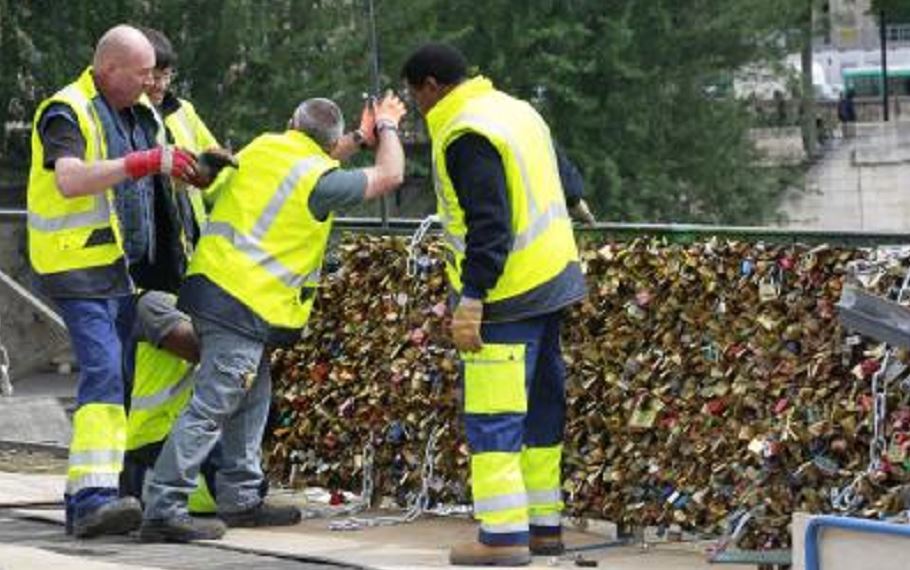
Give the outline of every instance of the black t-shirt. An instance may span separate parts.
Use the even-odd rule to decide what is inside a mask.
[[[61,103],[50,105],[44,112],[39,124],[39,134],[44,150],[44,169],[53,170],[57,160],[66,157],[84,158],[86,151],[86,142],[79,128],[75,114],[70,107]]]

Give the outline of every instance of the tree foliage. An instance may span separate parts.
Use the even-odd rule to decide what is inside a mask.
[[[592,201],[602,217],[613,220],[760,223],[773,213],[782,187],[777,172],[761,167],[746,133],[751,123],[744,103],[732,97],[731,75],[746,64],[776,59],[800,15],[790,0],[494,0],[375,0],[384,85],[400,88],[398,70],[410,50],[427,40],[446,40],[461,48],[475,67],[503,89],[537,104],[550,123],[555,136],[582,169]],[[367,0],[157,0],[72,0],[68,2],[0,0],[0,122],[29,119],[38,101],[73,78],[90,59],[93,44],[104,30],[120,20],[159,28],[169,35],[181,55],[177,88],[194,103],[220,139],[238,147],[263,130],[281,129],[297,102],[312,95],[335,98],[353,121],[364,92],[370,89]],[[426,174],[425,153],[412,156],[413,173]]]
[[[910,3],[905,0],[872,0],[870,12],[877,16],[883,12],[885,13],[886,21],[891,22],[910,23]]]

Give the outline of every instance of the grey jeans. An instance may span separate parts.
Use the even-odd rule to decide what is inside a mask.
[[[187,498],[195,488],[201,464],[221,438],[222,450],[216,474],[216,493],[219,512],[238,512],[254,507],[262,500],[259,492],[263,476],[260,464],[262,439],[268,413],[271,385],[268,359],[262,342],[236,333],[214,322],[195,318],[193,323],[201,343],[201,362],[196,374],[193,397],[176,422],[147,481],[144,495],[146,502],[144,517],[148,519],[166,519],[187,514]]]

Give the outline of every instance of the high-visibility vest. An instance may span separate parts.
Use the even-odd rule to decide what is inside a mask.
[[[54,171],[44,168],[44,149],[38,130],[40,120],[46,108],[53,103],[66,103],[74,113],[85,142],[85,163],[108,159],[105,128],[92,101],[101,96],[97,91],[89,68],[74,82],[42,102],[35,113],[31,138],[32,160],[27,194],[29,255],[32,267],[39,276],[67,273],[75,281],[89,269],[96,276],[106,269],[115,275],[126,272],[121,232],[114,207],[113,187],[96,195],[66,198],[57,187]]]
[[[135,358],[135,371],[129,413],[127,417],[127,433],[126,450],[134,450],[149,444],[163,441],[171,431],[172,426],[192,395],[193,366],[184,360],[147,342],[138,342]]]
[[[313,305],[313,290],[318,284],[323,257],[331,230],[333,216],[321,221],[313,217],[308,205],[308,200],[320,177],[338,164],[314,141],[300,132],[290,130],[280,134],[269,133],[258,137],[238,154],[240,169],[224,171],[217,181],[219,196],[190,264],[188,275],[202,274],[246,306],[271,326],[286,329],[300,329],[305,325]]]
[[[432,154],[438,214],[443,225],[447,251],[445,272],[457,293],[462,290],[461,267],[465,254],[465,238],[467,231],[465,217],[446,166],[446,149],[460,134],[473,133],[481,135],[495,147],[502,158],[511,210],[511,224],[514,240],[502,273],[496,285],[487,292],[486,301],[491,302],[511,298],[531,290],[557,276],[571,262],[579,258],[566,207],[549,129],[538,113],[528,104],[495,89],[487,78],[478,77],[461,83],[434,105],[427,114],[426,120],[432,141]]]
[[[164,123],[173,138],[175,145],[198,154],[208,149],[219,146],[218,142],[196,112],[195,107],[188,101],[184,99],[178,99],[179,107],[173,112],[164,117]],[[183,187],[176,191],[185,191],[190,200],[197,225],[200,229],[204,228],[207,216],[206,204],[209,194],[205,191],[178,181],[176,182]]]
[[[180,415],[192,396],[194,366],[177,356],[144,341],[138,343],[135,359],[135,372],[131,398],[131,407],[127,416],[126,451],[132,451],[151,444],[162,442],[167,438]],[[214,513],[217,507],[204,478],[200,475],[197,479],[197,488],[188,496],[188,506],[191,513]]]

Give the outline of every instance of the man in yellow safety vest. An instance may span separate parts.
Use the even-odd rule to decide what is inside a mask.
[[[411,95],[424,116],[430,135],[438,211],[444,230],[447,275],[456,297],[451,332],[463,362],[464,421],[470,450],[474,515],[480,522],[478,541],[454,546],[449,553],[452,565],[527,565],[532,555],[562,553],[560,465],[565,418],[565,371],[560,344],[560,326],[563,310],[583,298],[586,292],[549,127],[531,105],[495,89],[491,82],[482,76],[468,78],[466,61],[460,52],[445,44],[428,44],[413,52],[401,70]]]
[[[186,541],[220,538],[226,529],[215,522],[189,517],[186,498],[194,488],[201,462],[219,441],[222,449],[216,479],[217,513],[227,526],[267,526],[296,524],[302,516],[296,507],[270,505],[261,498],[260,446],[270,398],[270,378],[267,345],[293,343],[309,318],[335,210],[392,192],[403,181],[404,153],[396,131],[405,106],[391,93],[375,105],[375,126],[361,130],[357,136],[342,136],[344,123],[339,107],[329,99],[307,99],[295,111],[285,132],[260,135],[238,154],[239,169],[223,172],[214,183],[218,197],[192,260],[177,306],[190,315],[201,342],[201,362],[195,377],[194,394],[166,441],[146,487],[146,505],[139,539],[146,541]],[[376,145],[376,166],[350,170],[340,169],[338,162],[359,146],[357,140]]]

